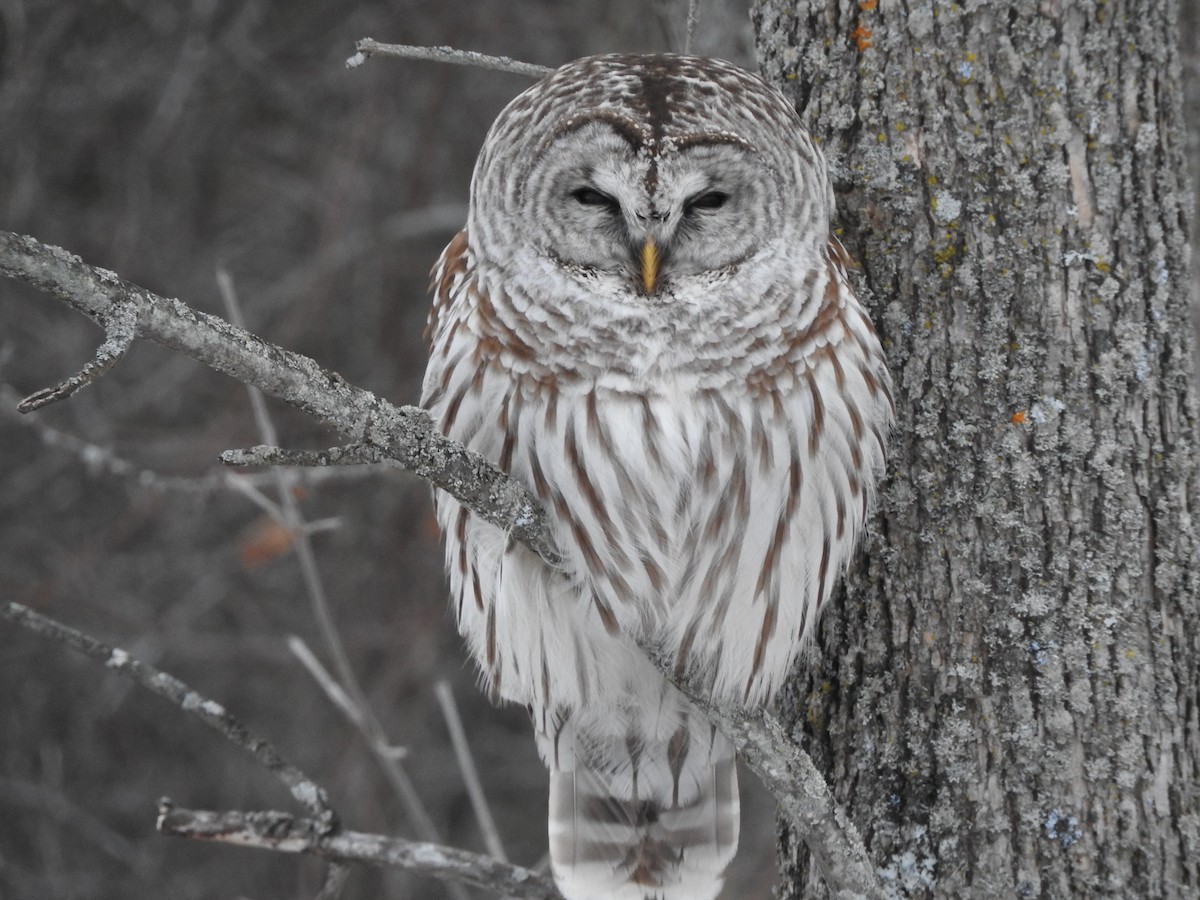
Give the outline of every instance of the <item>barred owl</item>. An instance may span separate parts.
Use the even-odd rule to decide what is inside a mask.
[[[828,230],[834,198],[824,159],[784,98],[757,77],[722,61],[670,55],[606,55],[568,63],[514,99],[492,125],[474,169],[468,225],[448,245],[434,271],[431,348],[422,401],[444,433],[474,449],[532,488],[548,511],[565,562],[557,570],[446,495],[436,497],[457,620],[491,697],[526,704],[550,778],[549,837],[554,877],[567,898],[713,898],[738,843],[739,809],[734,749],[655,669],[634,642],[652,645],[728,704],[765,705],[781,684],[856,543],[882,462],[891,413],[890,380],[876,333],[846,279],[847,258]]]

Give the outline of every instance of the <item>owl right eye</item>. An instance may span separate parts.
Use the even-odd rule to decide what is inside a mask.
[[[571,196],[579,203],[586,206],[602,206],[612,210],[618,209],[618,204],[615,198],[589,187],[581,187],[572,192]]]

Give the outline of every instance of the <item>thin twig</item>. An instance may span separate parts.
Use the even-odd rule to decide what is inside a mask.
[[[501,472],[491,462],[436,433],[426,412],[412,407],[398,408],[349,384],[304,356],[277,347],[243,330],[90,267],[71,254],[28,238],[0,232],[0,271],[47,291],[93,318],[103,314],[114,305],[137,304],[141,336],[181,350],[213,368],[257,386],[337,428],[351,440],[376,446],[404,467],[448,491],[481,518],[501,528],[553,565],[560,559],[545,511],[529,490]],[[858,833],[837,804],[810,758],[788,738],[780,725],[763,712],[742,712],[714,707],[703,690],[679,683],[694,704],[730,736],[746,761],[787,809],[798,834],[809,847],[833,896],[881,896],[881,887]],[[674,681],[672,666],[644,648],[666,677]]]
[[[563,900],[550,879],[531,870],[467,851],[444,846],[344,830],[332,835],[322,835],[313,821],[294,817],[282,812],[201,811],[181,808],[164,799],[160,804],[157,827],[162,834],[235,844],[239,846],[315,856],[341,862],[357,862],[400,867],[412,872],[454,883],[459,882],[527,900]]]
[[[430,61],[476,67],[539,79],[551,73],[552,68],[518,61],[504,56],[493,56],[472,51],[465,51],[445,46],[430,47],[380,43],[368,37],[356,42],[357,53],[346,61],[347,68],[355,68],[362,65],[370,55],[379,55]]]
[[[230,486],[235,492],[240,494],[261,510],[268,516],[278,522],[282,522],[285,518],[282,508],[265,493],[259,486],[246,482],[235,482]]]
[[[450,685],[444,681],[438,681],[433,688],[447,726],[460,770],[474,811],[482,832],[485,846],[493,857],[503,861],[508,859],[493,818],[470,749]]]
[[[301,638],[292,634],[288,639],[288,646],[293,655],[297,658],[325,693],[327,697],[342,713],[353,726],[360,730],[364,729],[360,710]],[[407,754],[407,748],[389,744],[384,749],[388,758],[403,759]]]
[[[689,0],[688,5],[686,25],[686,31],[683,54],[690,54],[693,52],[694,40],[698,22],[698,12],[699,0]]]
[[[321,248],[317,254],[295,264],[278,280],[257,293],[261,302],[270,305],[278,301],[292,302],[295,297],[330,274],[353,263],[362,256],[391,253],[389,245],[431,235],[451,235],[461,228],[467,217],[467,206],[462,203],[446,203],[413,210],[404,210],[391,215],[382,222],[349,229]]]
[[[0,382],[0,415],[35,432],[46,446],[63,450],[77,457],[92,474],[104,473],[134,483],[137,487],[164,493],[206,494],[225,489],[237,490],[247,485],[257,487],[275,483],[274,472],[248,472],[234,473],[221,469],[213,469],[202,475],[186,476],[165,474],[137,464],[107,448],[51,426],[40,417],[16,414],[15,408],[23,396],[10,385]],[[281,451],[279,464],[292,466],[291,476],[297,483],[312,486],[332,481],[347,481],[379,477],[383,470],[377,463],[393,463],[376,450],[372,460],[364,448],[359,459],[352,459],[351,454],[359,451],[347,446],[346,454],[333,461],[343,447],[308,455],[301,451]],[[226,465],[275,465],[273,458],[253,459],[254,447],[246,451],[226,451],[231,454],[248,453],[246,461],[227,461],[223,453],[220,461]],[[313,459],[323,454],[332,458],[326,466]],[[296,454],[296,462],[281,462],[289,452]]]
[[[270,742],[253,735],[232,715],[219,704],[206,698],[178,679],[130,656],[126,651],[113,647],[17,603],[8,602],[0,606],[0,617],[16,624],[39,636],[70,647],[101,661],[110,669],[134,681],[153,693],[168,700],[222,735],[231,742],[246,751],[285,785],[298,802],[317,817],[325,834],[336,828],[337,819],[324,790],[299,769],[286,762]]]
[[[287,642],[289,650],[304,667],[333,704],[342,712],[355,728],[361,728],[361,720],[358,708],[336,680],[320,662],[302,639],[295,635],[289,635]]]
[[[105,339],[96,350],[94,357],[81,370],[55,386],[39,390],[22,400],[17,407],[19,412],[28,413],[69,397],[83,387],[94,382],[124,357],[137,335],[136,309],[123,305],[115,309],[112,315],[101,321],[106,333]]]
[[[293,450],[267,445],[259,445],[248,448],[230,449],[222,452],[219,457],[221,464],[231,466],[269,466],[326,467],[356,465],[379,465],[393,462],[379,448],[364,444],[353,444],[320,451]]]

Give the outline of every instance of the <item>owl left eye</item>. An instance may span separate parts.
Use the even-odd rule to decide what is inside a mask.
[[[719,191],[709,191],[691,198],[686,204],[687,212],[698,209],[705,210],[714,210],[723,207],[729,198],[729,194]]]
[[[589,187],[581,187],[572,192],[571,196],[581,205],[592,206],[602,206],[614,211],[618,206],[617,201],[611,196]]]

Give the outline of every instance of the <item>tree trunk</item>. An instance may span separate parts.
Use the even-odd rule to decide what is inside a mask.
[[[930,4],[764,0],[753,11],[763,74],[786,90],[829,155],[838,185],[842,239],[861,264],[857,279],[886,343],[898,393],[888,477],[866,548],[781,707],[863,834],[875,863],[895,896],[982,897],[1195,897],[1200,891],[1198,668],[1197,415],[1187,260],[1191,202],[1186,183],[1175,4],[1164,0]],[[822,896],[806,853],[785,827],[781,836],[787,896]]]

